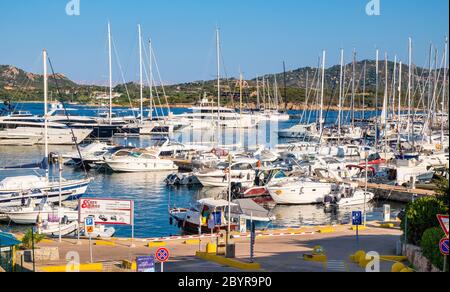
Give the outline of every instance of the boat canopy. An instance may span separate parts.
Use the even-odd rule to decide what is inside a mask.
[[[205,205],[211,208],[219,208],[228,207],[229,202],[225,200],[218,200],[207,198],[208,199],[203,199],[198,202],[202,205]],[[238,206],[238,205],[234,203],[230,203],[231,206]]]

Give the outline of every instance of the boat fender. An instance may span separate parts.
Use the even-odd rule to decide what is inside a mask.
[[[169,225],[171,225],[172,227],[173,223],[173,219],[171,216],[169,219]]]

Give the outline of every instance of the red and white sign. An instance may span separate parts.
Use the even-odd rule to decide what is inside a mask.
[[[129,200],[100,199],[81,198],[79,204],[79,222],[83,222],[86,218],[90,217],[94,218],[95,224],[100,225],[133,225],[134,221],[133,219],[134,215],[134,202]]]
[[[449,235],[449,216],[447,215],[437,215],[439,222],[441,226],[447,237],[448,239]]]
[[[168,261],[170,257],[170,253],[168,249],[164,248],[160,248],[156,251],[155,256],[155,257],[160,263],[164,263]]]

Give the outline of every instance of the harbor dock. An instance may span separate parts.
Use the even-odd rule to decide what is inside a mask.
[[[165,264],[164,270],[168,272],[242,272],[248,271],[271,272],[289,272],[293,271],[318,272],[340,271],[360,272],[364,271],[361,267],[350,262],[350,256],[358,250],[373,251],[383,255],[394,255],[401,233],[399,229],[386,229],[375,223],[360,230],[359,244],[357,244],[354,230],[349,225],[317,227],[307,227],[282,230],[274,230],[257,235],[254,254],[254,267],[260,267],[255,270],[249,270],[244,267],[250,263],[250,240],[244,236],[238,236],[234,239],[236,246],[236,258],[226,262],[224,258],[212,261],[198,255],[199,250],[205,252],[208,243],[216,241],[212,239],[204,239],[200,241],[194,239],[169,241],[135,240],[132,247],[131,239],[116,239],[109,241],[94,241],[93,248],[93,259],[94,264],[90,263],[89,240],[83,239],[79,245],[76,239],[65,239],[60,243],[56,240],[47,240],[39,244],[38,248],[58,248],[59,260],[36,262],[36,272],[58,272],[73,268],[66,256],[75,254],[79,255],[80,263],[80,270],[96,272],[112,271],[117,272],[133,272],[133,263],[137,256],[153,255],[159,247],[165,247],[171,252],[171,260]],[[304,261],[303,256],[312,252],[316,246],[321,246],[327,258],[326,262]],[[392,262],[382,262],[381,267],[382,271],[390,271]],[[32,270],[32,263],[24,263],[24,269]]]

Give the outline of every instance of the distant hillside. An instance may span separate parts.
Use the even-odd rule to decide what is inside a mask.
[[[294,108],[304,103],[306,96],[306,85],[313,93],[320,89],[319,78],[321,74],[318,68],[305,67],[286,72],[286,95],[284,91],[284,73],[268,74],[264,76],[266,83],[266,89],[270,89],[270,96],[274,96],[273,88],[276,79],[278,84],[280,99],[284,100],[289,108]],[[29,73],[12,66],[0,65],[0,99],[14,99],[12,101],[41,100],[43,79],[42,75]],[[216,97],[217,91],[216,79],[208,81],[197,81],[174,85],[166,86],[165,91],[170,104],[193,104],[204,96]],[[57,74],[49,77],[49,88],[55,95],[56,79],[61,90],[63,100],[84,103],[96,103],[95,96],[100,92],[108,92],[104,86],[95,86],[80,85],[70,80],[64,74]],[[355,63],[355,93],[357,97],[356,106],[362,106],[362,100],[364,80],[364,68],[366,68],[365,89],[366,97],[365,106],[375,106],[376,73],[376,63],[372,60],[364,60]],[[339,86],[340,66],[336,65],[325,70],[325,84],[327,105],[330,101],[333,88],[335,90],[331,105],[336,105]],[[119,105],[129,105],[131,100],[135,105],[139,97],[139,86],[135,83],[131,83],[117,85],[113,90],[121,96],[114,101]],[[222,104],[235,105],[239,98],[239,82],[234,78],[222,81]],[[245,82],[244,95],[244,102],[250,106],[256,104],[256,78]],[[352,63],[345,65],[345,92],[347,96],[351,94],[353,69]],[[385,75],[385,61],[379,61],[379,100],[380,104],[384,93]],[[425,83],[429,75],[428,70],[414,66],[414,84]],[[388,75],[389,93],[392,92],[392,83],[394,62],[388,61]],[[403,91],[406,92],[408,76],[408,65],[402,65]],[[158,88],[158,92],[153,93],[164,104],[165,98],[161,88]],[[149,97],[149,89],[147,86],[144,90],[145,98]],[[259,77],[260,84],[264,77]],[[444,74],[439,74],[441,80]],[[105,102],[104,100],[97,103]]]
[[[0,86],[5,89],[12,90],[18,89],[23,90],[37,90],[42,88],[43,84],[43,75],[26,72],[23,70],[12,66],[4,65],[0,65]],[[49,87],[55,87],[56,85],[55,79],[57,79],[60,87],[65,89],[70,88],[76,88],[80,86],[68,79],[65,75],[57,73],[57,74],[49,76]]]

